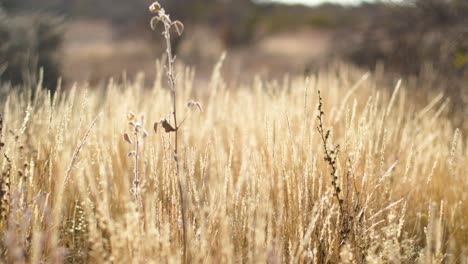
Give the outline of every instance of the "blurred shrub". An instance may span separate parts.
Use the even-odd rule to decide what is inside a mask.
[[[10,10],[14,9],[18,7],[18,1],[16,0],[0,0],[0,10],[4,11],[9,10]]]
[[[326,3],[309,9],[301,5],[289,5],[267,4],[263,4],[259,7],[260,11],[259,27],[264,35],[273,34],[284,32],[289,32],[306,27],[327,30],[336,30],[351,23],[355,20],[354,16],[357,16],[355,8],[351,7]]]
[[[390,6],[382,11],[380,15],[376,16],[368,23],[356,48],[351,52],[350,56],[357,64],[372,66],[378,61],[384,61],[386,66],[405,73],[418,73],[424,63],[431,63],[438,69],[454,73],[463,70],[455,64],[457,54],[466,54],[468,50],[468,30],[467,26],[468,2],[455,0],[417,0],[409,5],[398,5]]]
[[[44,84],[49,88],[54,89],[58,78],[60,77],[59,50],[63,36],[62,19],[53,16],[42,14],[28,15],[14,14],[16,15],[8,14],[0,10],[0,50],[0,65],[4,69],[0,78],[3,82],[8,81],[15,85],[25,83],[33,83],[37,81],[37,74],[40,67],[44,67]]]
[[[217,33],[225,45],[230,47],[248,44],[253,39],[258,19],[258,7],[249,0],[223,1],[225,0],[194,0],[190,1],[180,0],[162,0],[161,3],[173,16],[178,18],[185,22],[188,26],[197,24],[201,24],[213,28]]]
[[[435,88],[444,88],[455,102],[455,109],[466,111],[467,98],[468,96],[466,86],[468,79],[468,24],[468,1],[464,0],[413,0],[400,5],[395,4],[389,5],[381,5],[372,9],[367,17],[368,21],[360,28],[350,30],[347,37],[343,36],[347,41],[335,42],[341,45],[337,50],[342,50],[350,60],[362,66],[373,68],[379,62],[383,62],[386,70],[397,74],[414,75],[425,74],[428,65],[439,74],[430,74],[431,82]],[[425,82],[424,87],[429,85]]]

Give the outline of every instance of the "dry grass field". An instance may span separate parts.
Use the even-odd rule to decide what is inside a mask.
[[[162,65],[158,64],[154,85],[146,88],[142,77],[122,83],[109,82],[106,89],[97,90],[80,84],[67,91],[57,91],[53,96],[39,84],[33,97],[31,87],[23,92],[10,91],[4,104],[1,137],[1,204],[2,263],[179,263],[183,261],[183,249],[186,244],[186,263],[468,263],[468,223],[467,134],[455,127],[447,113],[451,103],[441,95],[428,96],[425,102],[414,100],[411,84],[405,81],[387,88],[377,73],[365,73],[346,65],[339,65],[310,76],[285,77],[277,80],[256,79],[248,84],[231,87],[220,74],[221,63],[216,66],[208,87],[196,85],[194,70],[178,65],[179,117],[191,114],[179,132],[179,155],[182,197],[179,192],[170,143],[174,133],[154,132],[153,123],[170,114],[172,101]],[[129,119],[140,121],[149,134],[139,141],[137,165],[140,179],[139,200],[132,191],[134,168],[133,146],[123,139],[124,133],[130,133]],[[188,99],[198,99],[204,108],[201,114],[185,107]],[[318,89],[321,91],[323,116],[319,110]],[[319,133],[320,120],[325,133]]]

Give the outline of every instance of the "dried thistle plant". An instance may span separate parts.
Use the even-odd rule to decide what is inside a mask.
[[[163,127],[166,133],[174,133],[173,156],[175,164],[175,176],[177,177],[181,212],[182,218],[182,223],[183,257],[184,263],[187,262],[187,242],[186,219],[186,215],[183,182],[180,175],[179,168],[178,145],[178,133],[181,126],[191,113],[191,111],[183,118],[182,122],[178,123],[177,118],[177,102],[176,79],[176,75],[174,67],[175,59],[176,57],[172,54],[171,39],[171,29],[175,30],[178,35],[181,36],[184,30],[184,24],[178,20],[172,21],[169,14],[168,15],[158,2],[154,2],[149,8],[151,13],[155,14],[150,23],[152,29],[156,31],[156,26],[160,21],[164,27],[162,34],[166,42],[166,55],[167,59],[165,67],[166,73],[171,91],[172,99],[172,108],[173,126],[167,118],[163,118],[161,121],[154,123],[154,129],[156,133],[160,124]],[[190,101],[187,105],[191,109],[194,105],[201,111],[202,109],[200,103],[194,101]]]
[[[338,172],[337,162],[339,151],[340,145],[330,147],[330,138],[331,132],[329,129],[325,131],[324,126],[324,114],[322,98],[319,89],[318,94],[319,103],[318,106],[318,113],[317,117],[318,123],[317,130],[321,138],[322,143],[324,152],[324,159],[327,163],[331,170],[330,174],[331,178],[331,182],[333,189],[333,195],[337,202],[339,210],[341,227],[340,234],[341,239],[340,246],[344,245],[349,234],[351,230],[350,229],[351,219],[346,207],[344,205],[344,200],[342,196],[342,191],[339,185]]]
[[[138,121],[133,112],[131,112],[127,115],[127,119],[132,130],[130,133],[125,133],[122,138],[128,143],[133,146],[133,150],[126,155],[129,157],[133,157],[134,164],[134,168],[133,175],[134,176],[132,189],[131,190],[135,201],[140,202],[140,189],[139,166],[139,161],[138,161],[140,153],[140,148],[142,141],[148,134],[143,126],[144,122],[144,116],[142,115]]]

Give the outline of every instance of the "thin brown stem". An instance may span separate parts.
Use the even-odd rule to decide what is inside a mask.
[[[133,185],[134,191],[133,189],[134,194],[134,198],[137,203],[139,199],[139,169],[138,165],[139,151],[139,142],[138,131],[135,131],[134,136],[135,134],[135,145],[134,164],[134,180]]]
[[[186,215],[184,194],[182,180],[179,169],[178,146],[178,130],[179,126],[177,122],[177,101],[176,84],[176,80],[174,72],[174,65],[175,58],[173,57],[170,39],[170,31],[172,23],[166,14],[162,19],[164,23],[164,30],[163,34],[166,40],[167,68],[166,66],[168,81],[171,89],[172,101],[172,111],[175,129],[174,134],[174,143],[173,150],[175,166],[175,173],[177,180],[179,194],[181,214],[182,218],[182,229],[183,251],[183,262],[186,263],[187,261],[187,246],[186,223]]]
[[[189,113],[185,115],[185,116],[182,120],[178,125],[176,129],[177,130],[183,125],[186,120],[190,117],[193,112],[191,110]]]

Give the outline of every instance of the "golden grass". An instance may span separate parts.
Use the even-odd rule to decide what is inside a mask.
[[[412,88],[404,82],[398,89],[386,89],[380,79],[343,65],[307,78],[302,76],[267,82],[258,79],[249,85],[232,87],[223,82],[216,68],[209,87],[194,87],[194,73],[190,70],[179,71],[179,98],[201,98],[205,111],[187,120],[180,132],[179,160],[186,200],[188,260],[193,263],[338,263],[441,263],[467,263],[468,247],[468,221],[467,136],[455,128],[445,112],[443,100],[418,106],[409,95]],[[47,91],[39,88],[33,100],[28,93],[9,92],[3,111],[1,201],[2,261],[12,263],[81,263],[179,263],[182,258],[182,243],[180,206],[172,153],[167,134],[150,132],[153,123],[168,114],[171,104],[170,94],[160,66],[153,88],[145,88],[141,79],[125,84],[110,83],[103,91],[78,86],[68,91],[58,91],[52,99]],[[342,243],[340,238],[338,208],[334,199],[329,167],[326,162],[317,126],[318,88],[323,96],[326,129],[330,127],[332,143],[342,145],[338,160],[338,183],[346,196],[346,204],[362,214],[351,227],[352,238]],[[139,163],[142,210],[135,202],[131,191],[133,180],[133,159],[126,154],[133,149],[121,136],[128,130],[127,113],[144,113],[149,136],[141,143]],[[89,127],[97,116],[95,127]],[[178,109],[182,116],[186,109]]]

